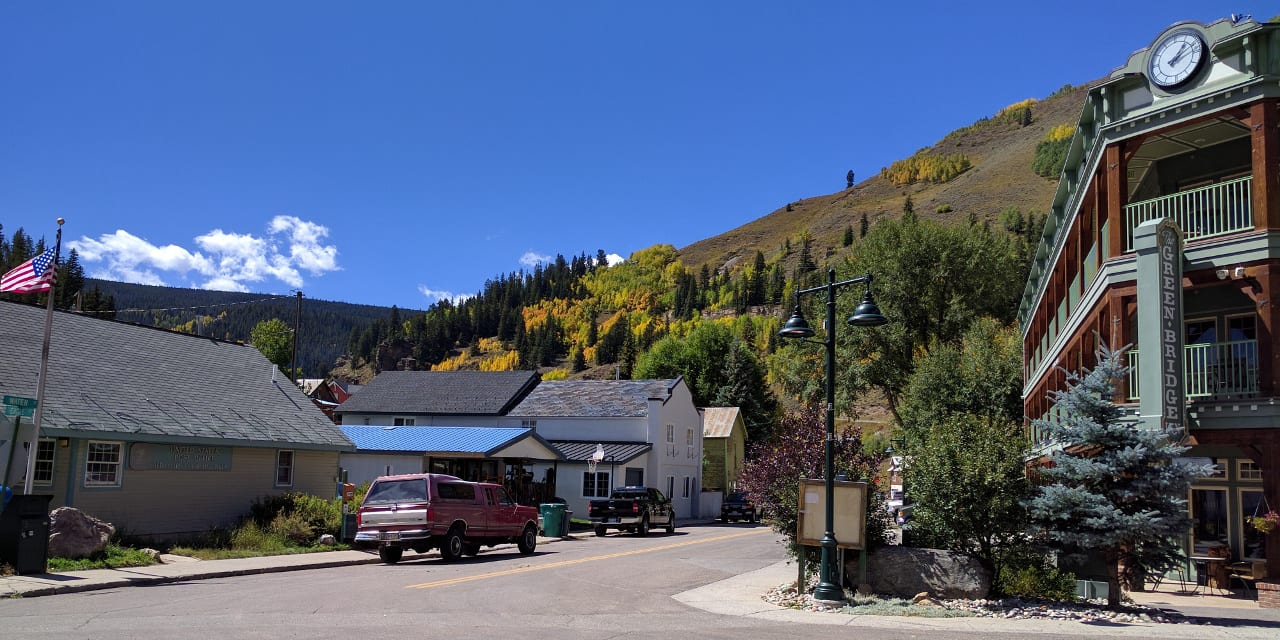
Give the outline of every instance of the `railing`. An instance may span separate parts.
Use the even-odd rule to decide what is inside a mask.
[[[1124,251],[1133,251],[1133,231],[1139,225],[1149,220],[1167,217],[1175,219],[1186,241],[1228,234],[1253,228],[1251,190],[1252,176],[1239,178],[1148,200],[1125,205],[1126,234]]]
[[[1241,340],[1228,342],[1185,345],[1184,350],[1184,376],[1185,394],[1187,398],[1210,397],[1230,398],[1256,396],[1258,392],[1258,349],[1257,340]],[[1127,362],[1130,368],[1128,385],[1130,402],[1139,400],[1139,349],[1127,351]]]

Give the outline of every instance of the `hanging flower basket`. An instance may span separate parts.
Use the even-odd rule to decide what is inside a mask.
[[[1280,514],[1273,510],[1261,515],[1245,516],[1250,525],[1263,534],[1269,534],[1277,529],[1280,525]]]

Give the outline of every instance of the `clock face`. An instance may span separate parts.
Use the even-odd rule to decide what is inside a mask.
[[[1152,50],[1149,60],[1148,76],[1156,85],[1166,88],[1174,87],[1188,80],[1200,67],[1205,57],[1206,49],[1204,42],[1196,32],[1189,30],[1181,30],[1172,33],[1160,41]]]

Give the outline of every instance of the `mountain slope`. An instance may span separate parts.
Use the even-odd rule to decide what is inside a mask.
[[[813,238],[813,255],[819,259],[838,250],[846,227],[853,226],[856,232],[863,213],[872,223],[884,216],[900,216],[909,193],[918,217],[954,220],[975,216],[980,221],[995,221],[1001,211],[1012,206],[1024,212],[1042,212],[1051,202],[1057,182],[1036,175],[1031,169],[1036,146],[1054,126],[1074,123],[1078,117],[1087,86],[1067,87],[1050,97],[1033,103],[1031,123],[1025,126],[985,118],[953,132],[927,150],[940,155],[965,154],[974,166],[949,182],[941,184],[917,183],[904,186],[893,185],[882,173],[836,193],[803,199],[784,207],[722,234],[696,242],[678,250],[683,263],[695,269],[704,264],[717,269],[751,257],[758,249],[768,257],[776,255],[779,247],[807,231]]]

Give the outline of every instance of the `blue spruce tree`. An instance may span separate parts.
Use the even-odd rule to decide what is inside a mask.
[[[1192,478],[1210,473],[1207,467],[1177,459],[1187,448],[1157,429],[1149,429],[1124,418],[1124,411],[1113,402],[1114,382],[1130,370],[1120,363],[1120,352],[1102,348],[1097,355],[1097,367],[1083,374],[1067,372],[1067,390],[1052,393],[1060,417],[1034,421],[1060,448],[1049,457],[1049,464],[1037,470],[1042,485],[1027,505],[1031,519],[1068,556],[1102,558],[1108,571],[1108,605],[1114,608],[1120,605],[1122,583],[1139,588],[1146,572],[1164,572],[1183,559],[1178,540],[1190,527],[1185,500]]]

